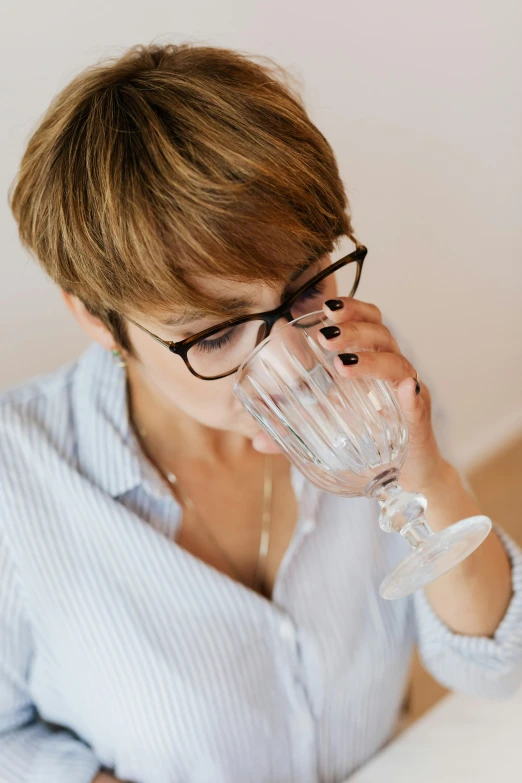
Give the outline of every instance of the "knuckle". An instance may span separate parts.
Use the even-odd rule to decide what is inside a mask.
[[[382,314],[380,310],[375,304],[371,303],[370,304],[370,310],[373,316],[380,322],[382,322]]]
[[[394,339],[392,334],[390,330],[386,325],[382,324],[379,327],[381,333],[387,342],[392,342]]]

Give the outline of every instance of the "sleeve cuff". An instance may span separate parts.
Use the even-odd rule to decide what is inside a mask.
[[[428,661],[450,651],[459,658],[479,666],[492,674],[507,673],[522,664],[522,551],[504,531],[495,525],[494,529],[502,542],[511,562],[512,574],[512,596],[506,612],[493,637],[485,637],[461,635],[450,630],[440,619],[430,605],[424,590],[417,591],[414,597],[419,638],[422,656]]]

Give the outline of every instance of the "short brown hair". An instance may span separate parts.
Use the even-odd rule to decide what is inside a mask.
[[[172,45],[133,46],[120,57],[99,62],[80,73],[56,96],[30,140],[9,197],[21,240],[57,284],[81,299],[112,331],[118,342],[130,351],[121,315],[173,313],[188,307],[214,315],[224,314],[223,305],[200,292],[194,282],[194,274],[214,275],[233,280],[283,282],[302,260],[332,251],[337,238],[347,235],[353,238],[347,199],[330,144],[309,119],[298,95],[290,86],[288,76],[270,60],[210,46]]]

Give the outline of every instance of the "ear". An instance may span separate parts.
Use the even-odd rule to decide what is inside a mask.
[[[90,338],[108,350],[112,350],[115,346],[115,340],[111,333],[100,319],[90,313],[80,299],[74,295],[62,290],[62,296],[67,306],[82,329]]]

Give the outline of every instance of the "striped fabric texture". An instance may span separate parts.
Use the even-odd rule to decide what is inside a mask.
[[[507,696],[520,682],[522,655],[522,555],[513,542],[501,533],[513,565],[513,598],[494,638],[463,637],[450,632],[434,614],[423,593],[390,603],[378,598],[378,585],[385,574],[408,550],[402,538],[379,531],[377,502],[363,498],[343,499],[319,491],[293,469],[292,479],[299,505],[299,521],[276,581],[271,602],[201,562],[174,542],[181,510],[138,447],[127,415],[124,372],[101,347],[93,345],[73,364],[7,392],[0,397],[0,783],[89,783],[101,767],[109,768],[119,779],[140,783],[327,783],[343,780],[381,747],[392,734],[404,692],[413,643],[418,642],[426,667],[444,684],[473,695]]]

